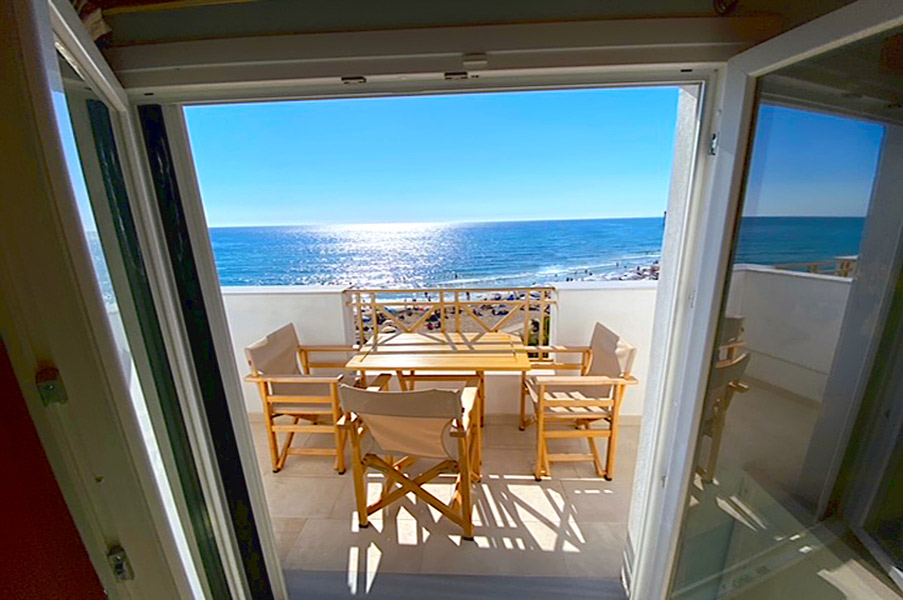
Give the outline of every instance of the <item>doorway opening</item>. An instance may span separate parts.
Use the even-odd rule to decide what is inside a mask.
[[[186,106],[183,112],[231,340],[235,368],[242,378],[245,407],[278,552],[290,589],[320,572],[337,585],[364,592],[381,579],[388,586],[395,575],[544,577],[552,581],[609,580],[617,589],[627,534],[667,210],[672,186],[680,87],[650,86],[638,88],[609,88]],[[339,466],[331,421],[278,402],[279,383],[254,375],[349,376],[348,364],[381,339],[387,345],[414,336],[433,341],[514,342],[525,357],[527,369],[485,368],[481,479],[474,487],[474,535],[470,542],[458,525],[412,494],[370,517],[374,527],[359,527],[349,448]],[[606,396],[588,415],[551,440],[539,435],[535,402],[542,394],[528,383],[542,376],[600,376],[606,349],[595,347],[595,368],[589,365],[597,325],[635,351],[635,357],[608,375],[628,382],[605,390],[566,386],[547,393],[576,401],[564,410],[584,410],[580,398]],[[302,348],[280,374],[266,368],[252,353],[280,330]],[[460,387],[460,382],[418,381],[434,371],[386,368],[390,390]],[[447,503],[455,496],[454,478],[440,479],[426,488]],[[610,455],[606,438],[579,436],[584,429],[614,433]],[[372,472],[367,485],[376,494],[387,486]],[[550,465],[537,471],[541,446]],[[356,372],[372,379],[380,370]]]

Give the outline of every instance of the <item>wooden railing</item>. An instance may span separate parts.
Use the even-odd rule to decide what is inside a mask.
[[[843,256],[841,257],[836,257],[832,260],[802,262],[777,264],[773,265],[776,269],[822,274],[833,275],[843,277],[855,277],[858,269],[858,256]]]
[[[556,302],[555,287],[517,287],[512,288],[443,288],[421,289],[350,289],[345,292],[347,306],[351,308],[358,342],[362,344],[384,333],[432,331],[441,332],[505,332],[518,335],[529,345],[549,345],[552,309]]]

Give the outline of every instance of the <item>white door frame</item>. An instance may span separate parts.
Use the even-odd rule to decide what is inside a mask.
[[[186,341],[166,263],[163,238],[157,216],[152,209],[146,172],[134,166],[143,164],[144,156],[137,134],[133,111],[135,99],[125,99],[121,88],[92,43],[84,38],[84,33],[67,4],[61,0],[52,0],[58,36],[71,42],[63,45],[85,66],[86,78],[121,114],[125,160],[129,164],[138,202],[144,243],[155,251],[148,256],[149,268],[160,280],[155,282],[175,358],[173,362],[182,377],[182,391],[190,401],[186,403],[190,416],[195,422],[195,442],[200,449],[202,466],[211,467],[209,435],[200,411],[194,376],[191,372]],[[493,91],[555,88],[669,84],[690,89],[702,85],[711,90],[717,78],[717,64],[674,63],[664,66],[619,67],[529,70],[501,73],[482,84],[471,82],[457,85],[442,81],[421,81],[414,88],[409,84],[383,84],[364,94],[357,90],[340,88],[341,93],[319,81],[312,81],[309,86],[295,84],[287,94],[292,98],[315,98],[343,96],[380,95],[393,92],[395,86],[402,93],[468,92],[488,88]],[[192,235],[200,265],[213,265],[185,131],[180,103],[171,101],[166,109],[167,125],[174,138],[174,151],[188,215],[194,229]],[[703,154],[700,139],[709,135],[709,127],[714,115],[713,104],[709,101],[705,111],[697,96],[694,137],[688,147],[695,153],[687,162],[695,164],[697,151]],[[218,289],[215,269],[208,267],[204,283],[209,295],[215,297],[210,308],[215,332],[229,336],[219,296],[208,291]],[[237,402],[233,402],[235,412],[244,412],[237,375],[229,352],[228,366],[224,371]],[[281,572],[273,572],[277,561],[267,560],[278,595],[285,596]],[[249,486],[258,509],[265,507],[257,474]],[[273,555],[274,541],[271,528],[261,527],[265,554]],[[208,485],[211,492],[222,500],[222,489],[214,475]],[[216,522],[228,522],[222,503],[214,506]],[[227,558],[234,570],[239,570],[234,555],[234,540],[229,539],[233,554]],[[251,436],[240,425],[235,433],[249,442]],[[675,312],[676,296],[668,299],[670,315]],[[680,253],[684,251],[686,240],[682,239]],[[245,462],[253,465],[254,461],[243,456]],[[232,95],[236,93],[232,86],[228,86]],[[144,102],[156,99],[141,97]]]
[[[179,315],[177,294],[170,276],[168,259],[158,214],[155,210],[147,165],[133,104],[87,32],[68,0],[49,0],[50,22],[57,49],[64,54],[97,95],[105,101],[109,109],[123,172],[152,293],[155,302],[180,402],[204,497],[228,584],[234,598],[243,598],[248,596],[246,577],[238,561],[235,533],[230,526],[223,485],[214,465],[206,420],[200,405],[196,375],[190,368],[189,353],[183,323]],[[205,598],[211,594],[196,538],[190,524],[189,509],[175,467],[175,458],[167,439],[160,439],[159,447],[178,514],[191,557],[186,569],[194,571],[195,586],[199,580]],[[150,417],[158,436],[165,437],[166,426],[157,403],[148,401]],[[136,360],[141,379],[152,380],[148,365]],[[178,561],[179,553],[172,546],[166,555],[173,561]],[[159,528],[169,530],[164,515],[157,515]],[[123,320],[136,319],[135,315],[123,310]],[[136,322],[127,323],[126,328],[140,329]]]
[[[632,599],[665,599],[668,594],[686,507],[704,393],[710,367],[717,319],[720,313],[733,228],[744,177],[756,79],[785,66],[903,24],[903,8],[897,3],[886,0],[860,0],[740,53],[728,61],[723,88],[717,151],[704,202],[708,208],[696,248],[692,253],[698,268],[687,284],[687,311],[675,334],[673,350],[681,357],[670,373],[664,394],[664,404],[671,413],[662,418],[663,433],[655,457],[660,485],[654,486],[647,515],[649,522],[638,553]]]
[[[724,283],[728,251],[743,172],[755,78],[783,66],[899,24],[903,19],[893,1],[862,0],[749,50],[729,61],[726,73],[716,91],[709,76],[709,94],[722,97],[717,153],[710,165],[700,165],[691,194],[699,209],[688,217],[674,316],[662,391],[662,413],[653,459],[643,536],[639,546],[631,594],[635,598],[662,598],[666,597],[678,541],[694,451],[702,396],[708,372],[710,352]],[[607,67],[589,76],[599,85],[660,82],[677,83],[682,79],[673,75],[675,64],[669,68]],[[131,170],[137,173],[142,154],[132,131],[133,142],[125,150],[133,160]],[[161,301],[172,315],[177,315],[171,289],[161,294]],[[512,76],[509,89],[525,89],[539,84]],[[172,325],[173,346],[179,347],[185,335]],[[152,247],[161,241],[158,228],[144,241]],[[163,257],[150,257],[161,262],[157,274],[165,282]],[[533,81],[549,81],[550,73],[532,75]],[[712,63],[692,66],[711,70],[718,67]],[[207,86],[203,90],[219,100],[224,100]],[[155,227],[152,216],[144,215],[151,230]],[[178,104],[177,94],[165,98]],[[299,97],[298,86],[293,86],[294,97]],[[698,74],[687,75],[687,79],[699,79]],[[576,85],[595,85],[586,80]],[[187,364],[182,355],[176,362]],[[709,119],[719,122],[710,112]],[[588,77],[585,68],[580,77]],[[190,373],[183,374],[190,383]]]
[[[153,468],[141,441],[141,432],[129,402],[129,391],[119,364],[114,339],[90,262],[56,122],[52,95],[59,85],[57,60],[47,2],[12,0],[3,4],[4,39],[0,53],[4,67],[3,104],[5,111],[4,141],[11,144],[4,155],[1,178],[9,193],[4,198],[0,235],[3,241],[0,257],[0,328],[22,392],[58,484],[93,565],[110,598],[192,597],[191,585],[177,558],[178,550],[166,522],[165,509],[155,487]],[[33,381],[40,361],[50,361],[58,367],[68,395],[67,404],[43,406]],[[134,580],[118,582],[106,557],[111,545],[122,545],[135,573]]]

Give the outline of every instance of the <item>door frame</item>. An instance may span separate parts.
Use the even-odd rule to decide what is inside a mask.
[[[178,316],[178,299],[168,266],[168,255],[165,242],[158,234],[162,227],[159,214],[154,208],[147,159],[142,145],[134,106],[97,47],[88,35],[78,15],[68,0],[34,0],[36,4],[49,4],[50,26],[57,48],[76,69],[92,89],[107,105],[135,229],[136,241],[141,251],[149,289],[155,307],[161,341],[164,346],[181,416],[186,428],[181,434],[182,454],[178,459],[174,453],[175,442],[164,418],[158,396],[147,404],[180,523],[165,523],[164,516],[158,516],[160,529],[167,530],[170,525],[180,527],[188,546],[187,568],[194,570],[204,596],[245,598],[249,596],[248,583],[237,557],[236,534],[230,526],[222,481],[212,459],[214,449],[210,446],[207,420],[199,409],[197,376],[189,367],[190,350],[185,344],[185,324]],[[154,376],[142,347],[135,361],[141,381],[152,381]],[[122,310],[126,330],[140,335],[141,328],[135,310]],[[200,484],[189,492],[180,479],[180,472]],[[212,531],[198,524],[198,511],[205,512]],[[172,547],[166,554],[173,561],[178,561],[178,551]],[[119,265],[111,265],[111,275],[115,283]],[[227,589],[221,584],[224,577]]]
[[[728,274],[727,269],[735,222],[746,166],[757,78],[794,63],[903,24],[903,12],[898,5],[882,0],[859,0],[736,55],[727,62],[722,95],[716,155],[712,172],[707,182],[704,203],[708,208],[694,254],[698,268],[691,281],[686,282],[690,302],[674,344],[681,357],[668,379],[664,403],[674,414],[663,419],[664,431],[655,457],[661,484],[654,487],[658,502],[646,515],[660,526],[644,538],[637,560],[636,584],[631,590],[631,598],[667,598],[673,576],[692,474],[704,394],[711,364],[715,333]],[[837,475],[842,453],[834,459],[832,481]],[[848,427],[840,447],[845,447],[850,433]]]
[[[732,58],[720,76],[718,63],[695,64],[694,80],[705,70],[708,97],[697,140],[708,140],[708,122],[718,135],[715,157],[698,165],[689,197],[697,210],[685,220],[679,286],[674,298],[673,315],[660,401],[663,411],[656,432],[652,466],[648,476],[649,491],[645,506],[643,535],[638,547],[630,597],[637,598],[664,598],[668,593],[692,465],[699,417],[717,316],[726,276],[727,259],[746,155],[755,78],[791,63],[900,24],[903,18],[890,1],[862,0],[777,37]],[[183,391],[190,398],[197,398],[177,306],[165,262],[159,225],[150,207],[147,179],[138,186],[140,192],[145,246],[160,250],[147,259],[153,266],[154,278],[163,289],[158,298],[164,309],[175,365],[180,365]],[[674,71],[679,64],[664,70],[639,66],[600,69],[592,78],[604,85],[666,81],[661,73]],[[124,134],[129,140],[124,151],[130,159],[132,176],[139,180],[147,175],[138,166],[146,162],[136,135],[132,107],[142,98],[127,98],[123,108],[133,121]],[[209,450],[209,434],[199,422],[196,442]],[[527,76],[511,79],[511,90],[532,87]],[[535,81],[550,77],[549,73],[531,76]]]
[[[113,337],[82,233],[72,187],[51,98],[60,84],[49,5],[42,1],[12,0],[3,4],[4,42],[0,55],[9,75],[1,91],[7,122],[17,124],[4,130],[4,140],[20,150],[3,155],[3,185],[11,187],[0,223],[4,242],[0,258],[0,329],[30,414],[67,505],[93,565],[110,598],[192,597],[191,585],[177,558],[179,552],[166,520],[166,511],[155,487],[153,467],[142,443],[138,422],[130,408],[128,387],[121,371]],[[68,398],[66,404],[44,406],[34,385],[36,371],[45,360],[58,367]],[[118,582],[106,556],[114,544],[123,546],[136,576],[131,580]]]

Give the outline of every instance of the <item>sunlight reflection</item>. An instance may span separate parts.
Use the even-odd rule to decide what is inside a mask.
[[[366,579],[366,592],[369,593],[370,591],[378,569],[382,554],[381,550],[377,547],[375,543],[371,542],[367,548]]]
[[[347,573],[347,582],[349,591],[351,595],[356,595],[357,593],[358,572],[359,566],[359,548],[355,546],[350,546],[349,551]]]

